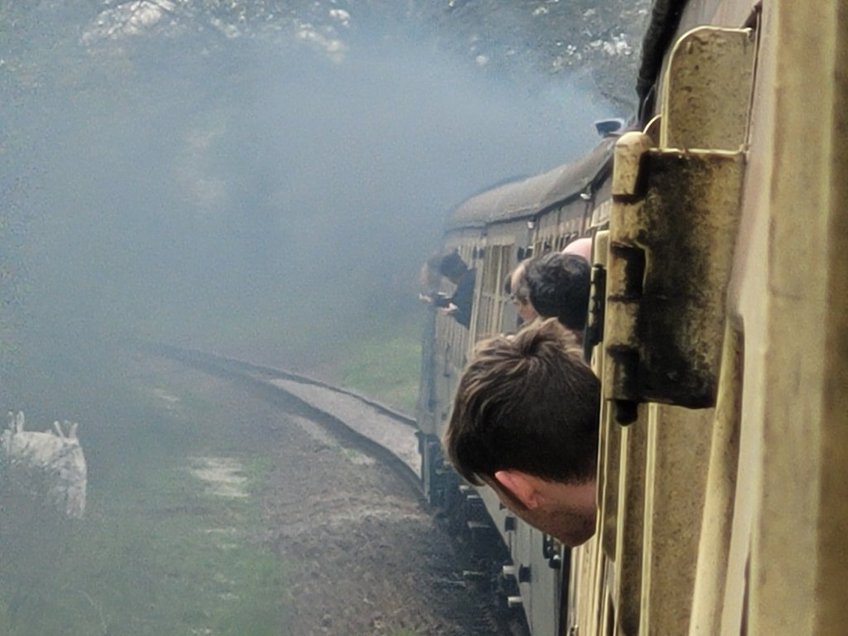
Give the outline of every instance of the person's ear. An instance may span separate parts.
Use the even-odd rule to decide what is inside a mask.
[[[535,480],[530,476],[520,471],[512,470],[501,470],[494,473],[494,479],[502,488],[510,494],[528,509],[534,509],[538,507],[540,502],[539,497],[539,493],[535,485]]]

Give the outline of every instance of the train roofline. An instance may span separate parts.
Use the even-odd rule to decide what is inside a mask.
[[[505,184],[466,199],[450,213],[446,225],[447,231],[483,227],[492,223],[513,221],[534,217],[582,195],[603,179],[611,167],[612,153],[617,137],[610,137],[605,139],[586,155],[576,161],[561,165],[544,173]]]

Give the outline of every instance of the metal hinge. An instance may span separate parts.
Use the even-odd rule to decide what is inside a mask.
[[[593,348],[603,340],[604,322],[604,311],[606,299],[606,270],[601,264],[595,264],[592,269],[591,276],[591,286],[586,330],[584,336],[584,358],[590,362]]]

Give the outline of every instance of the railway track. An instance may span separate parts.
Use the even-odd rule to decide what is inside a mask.
[[[423,506],[427,505],[421,488],[417,429],[413,419],[369,398],[304,375],[206,352],[160,344],[147,344],[141,347],[148,353],[161,356],[239,385],[272,404],[322,425],[329,433],[361,450],[386,466],[408,486]],[[461,586],[490,601],[481,603],[479,611],[472,619],[471,636],[496,635],[522,636],[528,633],[523,616],[503,609],[503,605],[495,592],[498,586],[487,577],[482,580],[474,576]],[[461,567],[476,570],[472,551],[464,542],[467,538],[454,534],[459,550],[469,561]]]
[[[272,403],[280,406],[291,412],[319,423],[335,436],[352,444],[384,464],[413,489],[418,497],[422,497],[419,467],[418,437],[414,419],[366,397],[307,376],[211,353],[160,344],[146,344],[143,348],[150,353],[162,356],[222,378],[238,383]]]

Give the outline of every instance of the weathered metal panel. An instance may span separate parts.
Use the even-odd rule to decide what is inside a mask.
[[[605,339],[609,365],[605,398],[616,401],[620,419],[627,418],[623,410],[646,400],[699,408],[714,405],[724,319],[724,299],[737,226],[744,162],[742,153],[650,150],[641,154],[640,167],[634,193],[613,204]]]
[[[690,31],[677,42],[670,57],[664,85],[663,112],[665,123],[661,129],[660,148],[693,148],[738,151],[746,141],[754,67],[755,40],[752,30],[702,27]]]

